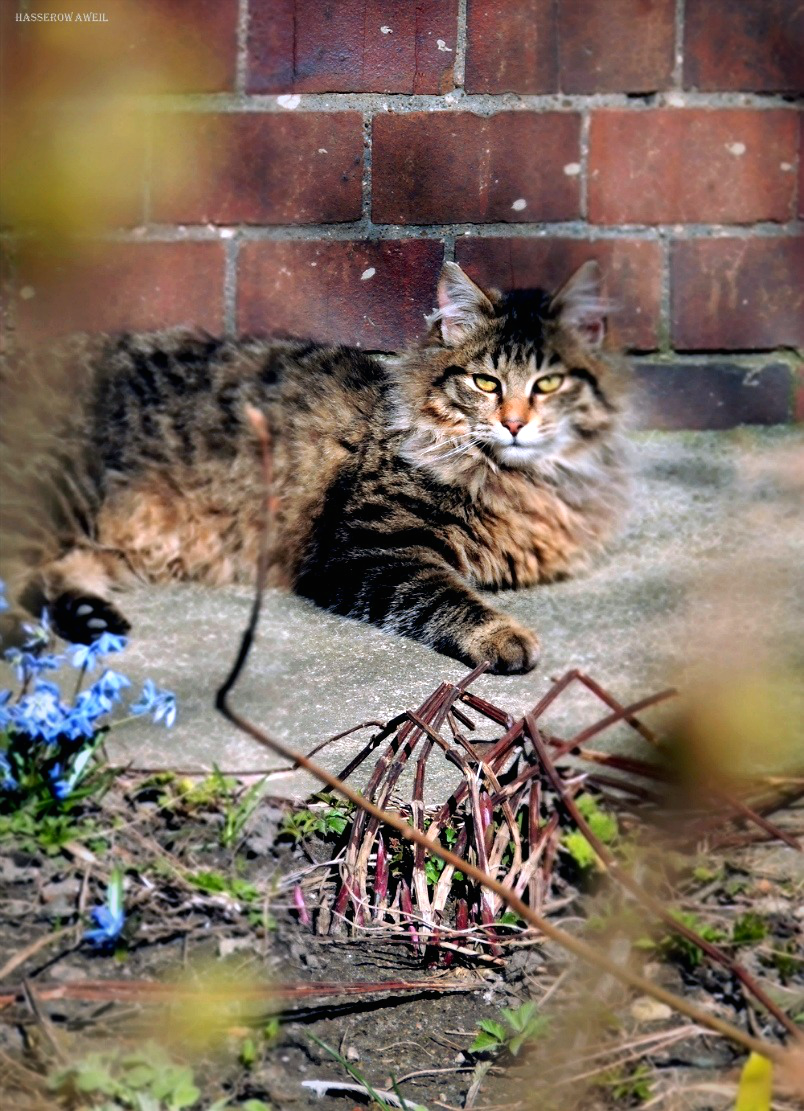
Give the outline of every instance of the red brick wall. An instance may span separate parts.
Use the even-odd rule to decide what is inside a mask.
[[[129,49],[146,67],[158,49],[168,62],[159,72],[163,95],[142,102],[142,173],[132,175],[133,209],[124,226],[98,238],[95,253],[57,267],[37,265],[37,250],[20,250],[16,233],[5,235],[9,255],[18,259],[5,316],[10,336],[42,335],[71,328],[108,329],[190,323],[216,330],[301,334],[383,350],[395,349],[421,333],[441,261],[453,257],[478,281],[505,287],[559,282],[586,257],[599,257],[618,311],[612,322],[617,339],[634,353],[642,392],[641,421],[647,427],[727,427],[739,423],[780,423],[795,418],[796,348],[804,345],[804,257],[797,218],[802,206],[800,130],[794,98],[804,75],[804,10],[798,0],[310,0],[139,0],[155,24],[141,23]],[[24,59],[42,28],[7,22],[6,51]],[[118,61],[98,38],[97,68],[81,75],[90,90]],[[182,134],[179,166],[170,135],[153,124],[167,115]],[[181,57],[204,49],[204,66],[186,67]],[[171,32],[158,25],[158,14],[169,13]]]

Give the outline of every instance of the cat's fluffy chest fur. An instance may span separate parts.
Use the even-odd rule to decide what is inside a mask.
[[[295,590],[328,610],[371,622],[474,664],[486,658],[497,672],[527,671],[539,656],[535,635],[495,609],[472,588],[520,587],[563,576],[587,561],[615,527],[625,495],[618,426],[621,370],[597,351],[602,305],[590,289],[597,277],[587,268],[552,300],[539,293],[489,297],[448,263],[439,286],[440,314],[427,341],[391,365],[352,349],[323,347],[313,343],[216,340],[178,332],[95,341],[73,347],[73,403],[65,412],[38,483],[52,524],[47,542],[24,576],[23,600],[34,609],[45,602],[61,632],[78,640],[127,628],[109,593],[129,581],[193,580],[217,585],[254,578],[265,500],[257,444],[244,414],[249,404],[264,412],[271,435],[270,582]]]

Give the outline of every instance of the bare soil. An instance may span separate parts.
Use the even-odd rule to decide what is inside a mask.
[[[225,1099],[233,1109],[256,1099],[275,1109],[351,1111],[370,1102],[357,1091],[334,1089],[320,1096],[303,1082],[358,1083],[319,1042],[329,1045],[377,1090],[398,1087],[409,1107],[460,1108],[732,1107],[742,1052],[578,966],[552,945],[511,929],[501,953],[432,960],[415,951],[404,931],[324,932],[335,891],[336,857],[342,838],[278,838],[288,806],[265,798],[235,842],[222,848],[221,833],[240,785],[216,796],[183,781],[151,782],[129,775],[120,777],[95,810],[98,832],[82,831],[78,815],[75,838],[48,854],[32,836],[18,833],[0,841],[0,960],[8,969],[0,985],[0,1100],[4,1111],[37,1107],[133,1107],[69,1089],[48,1090],[47,1077],[99,1050],[131,1050],[150,1039],[193,1068],[201,1109]],[[691,860],[678,889],[679,905],[715,931],[790,1015],[804,1017],[801,947],[803,874],[795,851],[770,840]],[[581,882],[561,854],[546,910],[561,924],[642,965],[653,978],[755,1033],[777,1038],[781,1032],[722,969],[681,954],[666,943],[646,949],[649,924],[634,921],[602,876]],[[550,1028],[517,1054],[471,1052],[480,1020],[501,1020],[501,1007],[516,1008],[530,998],[550,1020]],[[83,941],[90,907],[103,903],[113,861],[125,869],[127,923],[118,945],[97,952]],[[156,1005],[141,996],[153,981],[175,984],[173,995]],[[753,914],[755,938],[736,944],[734,926]],[[774,816],[791,834],[801,830],[802,811]],[[306,925],[293,899],[298,884],[305,890]]]

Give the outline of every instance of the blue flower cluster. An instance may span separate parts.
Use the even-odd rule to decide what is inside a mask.
[[[90,911],[97,928],[85,932],[83,939],[97,948],[109,948],[118,939],[122,931],[125,921],[123,906],[123,879],[122,872],[118,869],[114,869],[107,887],[107,900],[105,905],[97,906]]]
[[[125,675],[105,665],[106,658],[125,649],[126,638],[106,632],[90,645],[69,645],[63,654],[50,653],[52,634],[44,614],[41,624],[24,627],[27,637],[21,648],[8,648],[3,655],[15,670],[21,689],[15,698],[10,690],[0,691],[0,728],[7,741],[0,740],[0,790],[6,795],[33,789],[37,781],[47,781],[54,800],[66,800],[90,770],[94,753],[113,723],[108,719],[132,684]],[[147,680],[138,699],[128,706],[129,715],[151,715],[153,720],[172,727],[177,717],[176,697]],[[79,672],[73,699],[66,700],[59,685],[48,677],[68,663]],[[81,689],[84,677],[99,668],[99,676],[85,689]],[[0,611],[7,605],[0,582]]]

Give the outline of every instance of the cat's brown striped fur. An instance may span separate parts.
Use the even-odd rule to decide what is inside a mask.
[[[70,399],[59,398],[52,429],[15,451],[13,422],[6,443],[5,548],[16,565],[21,599],[31,610],[47,604],[58,629],[73,640],[128,628],[112,601],[112,590],[133,581],[195,580],[217,585],[254,578],[263,498],[256,443],[244,416],[247,403],[265,412],[273,440],[274,514],[270,524],[271,582],[295,590],[326,608],[411,636],[473,665],[487,658],[496,672],[525,672],[539,658],[536,635],[490,605],[475,589],[517,587],[561,577],[582,566],[610,535],[626,499],[618,416],[626,371],[601,348],[603,309],[595,264],[587,264],[553,300],[539,291],[486,295],[453,264],[446,264],[439,285],[439,309],[427,340],[390,364],[356,350],[296,342],[216,340],[183,332],[73,340],[59,356],[69,372]]]

